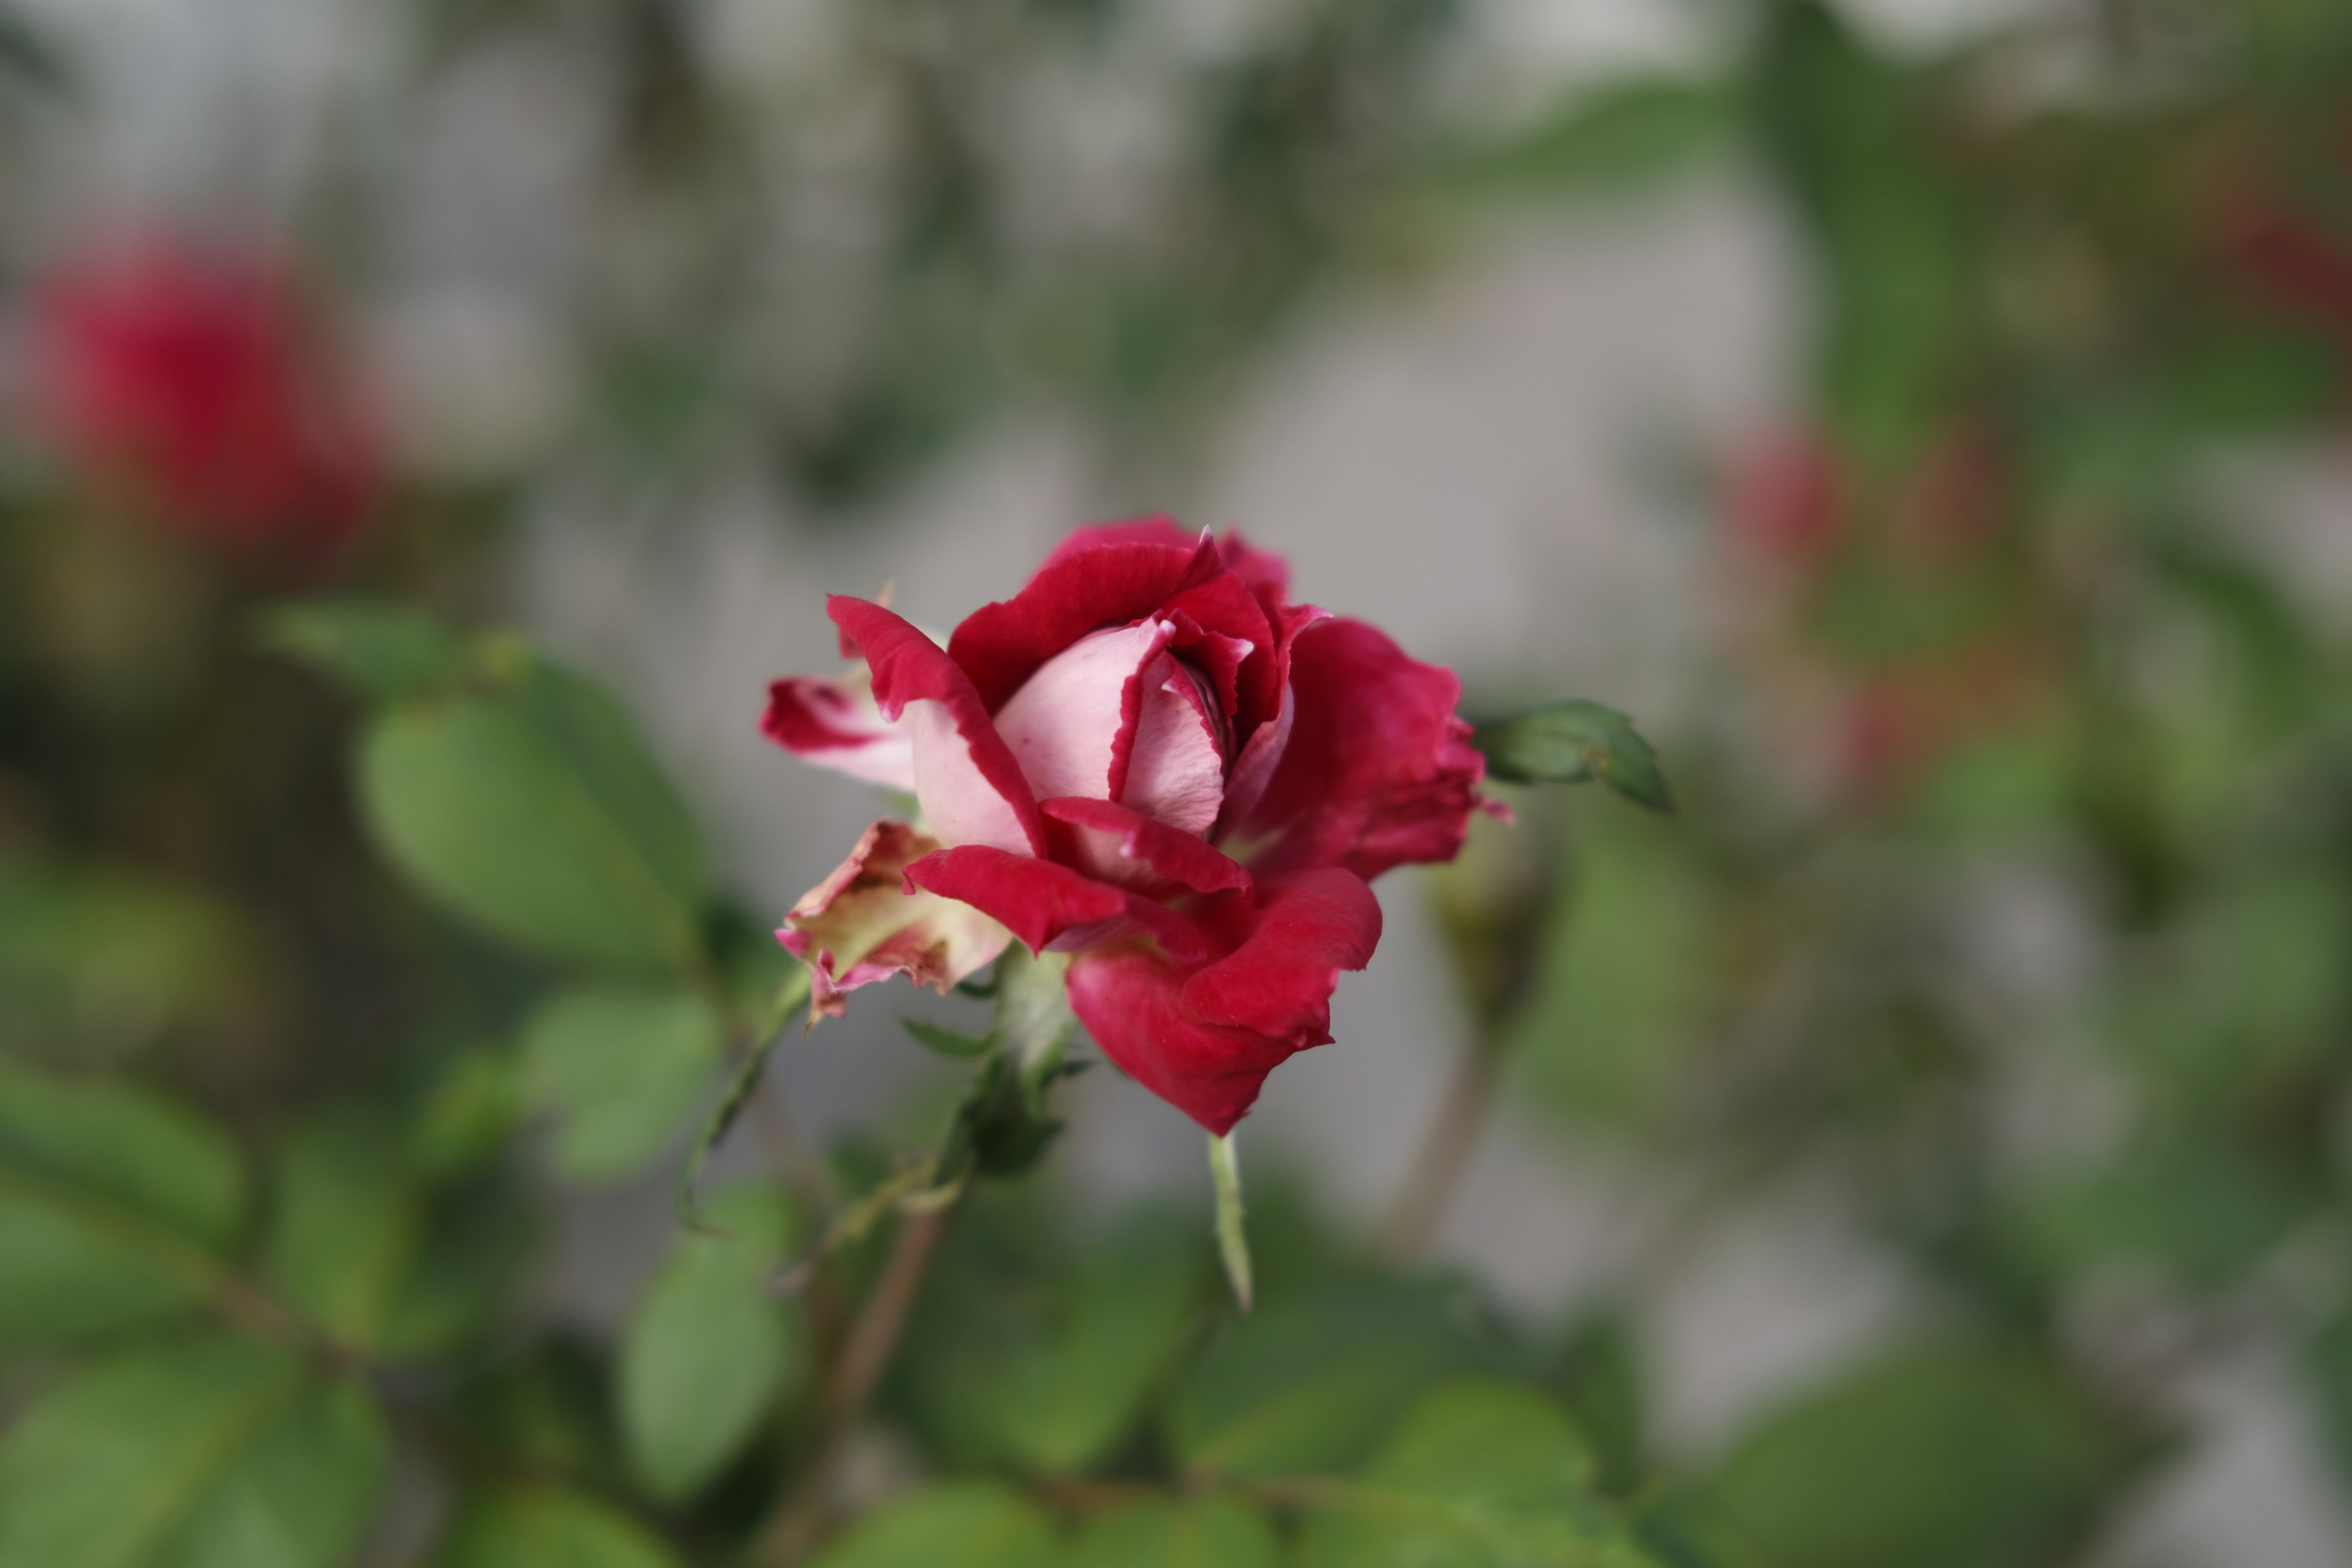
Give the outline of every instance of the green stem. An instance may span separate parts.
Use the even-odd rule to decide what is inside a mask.
[[[740,1049],[736,1069],[680,1170],[674,1192],[674,1207],[680,1224],[691,1230],[709,1233],[712,1228],[699,1210],[698,1193],[700,1178],[710,1158],[757,1091],[768,1060],[799,1006],[806,1000],[811,984],[807,970],[796,965]],[[804,1199],[824,1199],[823,1173],[794,1144],[785,1143],[793,1167],[789,1173]]]
[[[1216,1197],[1216,1231],[1222,1261],[1241,1310],[1245,1314],[1251,1310],[1254,1299],[1253,1273],[1244,1224],[1245,1215],[1237,1162],[1232,1133],[1209,1137],[1209,1155]]]

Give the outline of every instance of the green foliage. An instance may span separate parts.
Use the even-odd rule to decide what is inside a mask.
[[[724,1235],[684,1235],[638,1305],[620,1344],[617,1377],[622,1430],[632,1469],[649,1494],[661,1500],[680,1501],[709,1484],[753,1436],[779,1397],[798,1376],[804,1353],[800,1322],[778,1301],[772,1281],[799,1237],[800,1224],[786,1202],[773,1191],[749,1186],[719,1195],[710,1205],[711,1219]]]
[[[259,628],[264,646],[304,662],[336,679],[359,697],[385,701],[421,697],[455,687],[472,671],[473,662],[464,640],[441,620],[415,607],[391,601],[313,599],[277,607],[263,618]]]
[[[1433,1390],[1414,1405],[1355,1484],[1309,1515],[1300,1560],[1310,1568],[1656,1568],[1656,1563],[1619,1519],[1592,1498],[1592,1457],[1563,1412],[1527,1389],[1507,1384],[1467,1383]]]
[[[1597,1485],[1611,1496],[1623,1496],[1634,1491],[1648,1469],[1646,1419],[1648,1392],[1641,1359],[1637,1325],[1629,1313],[1603,1309],[1589,1311],[1574,1323],[1553,1357],[1547,1387],[1562,1400],[1595,1456]]]
[[[1033,1258],[941,1263],[940,1309],[919,1320],[919,1337],[906,1351],[914,1401],[942,1449],[963,1463],[1057,1475],[1083,1473],[1116,1454],[1135,1431],[1197,1333],[1206,1305],[1204,1258],[1198,1237],[1165,1225],[1147,1223],[1128,1226],[1043,1279]]]
[[[0,1057],[0,1352],[119,1329],[169,1315],[207,1298],[226,1274],[221,1256],[240,1228],[246,1207],[245,1172],[235,1149],[221,1133],[177,1104],[128,1085],[54,1079]]]
[[[1268,1303],[1230,1330],[1191,1373],[1167,1409],[1164,1430],[1171,1451],[1188,1468],[1236,1476],[1305,1475],[1343,1470],[1368,1451],[1394,1415],[1423,1392],[1444,1379],[1502,1367],[1507,1359],[1501,1349],[1465,1331],[1444,1300],[1416,1290],[1342,1283],[1318,1296]]]
[[[263,1247],[263,1273],[275,1290],[317,1331],[351,1351],[400,1360],[446,1352],[491,1321],[528,1258],[529,1219],[499,1175],[452,1182],[419,1166],[402,1128],[367,1111],[338,1110],[295,1127],[280,1143],[274,1163],[274,1205]]]
[[[1624,715],[1593,702],[1578,700],[1551,704],[1512,718],[1479,725],[1472,737],[1494,777],[1504,782],[1574,784],[1596,778],[1625,799],[1656,812],[1672,813],[1675,804],[1654,751]]]
[[[1802,1395],[1751,1429],[1720,1462],[1711,1493],[1727,1526],[1771,1562],[1826,1568],[1874,1568],[1896,1561],[1924,1568],[2015,1568],[2071,1561],[2106,1497],[2148,1452],[2144,1441],[2027,1352],[1967,1339],[1916,1343],[1846,1370],[1830,1385]]]
[[[381,1419],[362,1390],[321,1376],[293,1354],[227,1339],[207,1337],[140,1347],[83,1365],[49,1387],[12,1428],[0,1450],[0,1566],[20,1568],[331,1568],[347,1562],[374,1509],[388,1467],[388,1439]]]
[[[1083,1522],[1061,1562],[1063,1568],[1279,1568],[1285,1560],[1281,1543],[1265,1513],[1231,1496],[1214,1495],[1181,1501],[1156,1499],[1126,1504],[1089,1517]]]
[[[467,1502],[432,1559],[432,1568],[679,1568],[680,1560],[655,1536],[624,1514],[587,1496],[558,1488],[534,1488],[480,1494]]]
[[[695,828],[618,705],[598,687],[526,658],[503,689],[422,698],[393,705],[372,722],[358,763],[361,796],[372,828],[386,857],[436,900],[490,932],[550,956],[641,969],[688,970],[700,959],[699,926],[706,875]]]
[[[552,1153],[559,1171],[580,1180],[606,1180],[635,1173],[676,1141],[711,1084],[724,1053],[723,1023],[701,995],[685,988],[623,989],[601,986],[569,989],[552,996],[532,1015],[522,1034],[525,1072],[534,1098],[559,1117]]]
[[[2307,1373],[2305,1384],[2339,1474],[2352,1475],[2352,1313],[2339,1311],[2319,1330],[2304,1350],[2304,1362]]]
[[[19,1047],[52,1046],[58,1055],[119,1057],[149,1044],[175,1026],[222,1022],[251,1005],[267,976],[258,937],[236,908],[202,889],[132,871],[59,863],[14,862],[0,855],[0,1029]]]
[[[1501,1026],[1517,1068],[1558,1104],[1582,1119],[1638,1123],[1654,1113],[1702,1033],[1705,998],[1686,984],[1690,964],[1712,952],[1723,911],[1695,847],[1680,829],[1617,812],[1587,822],[1570,847],[1563,879],[1566,893],[1540,923],[1528,994]]]
[[[962,1568],[1050,1568],[1059,1561],[1060,1549],[1051,1515],[1009,1489],[979,1481],[937,1485],[894,1501],[858,1522],[817,1558],[814,1568],[928,1568],[951,1562]]]
[[[1769,160],[1799,205],[1821,268],[1816,294],[1824,313],[1818,374],[1822,405],[1835,432],[1872,462],[1897,459],[1914,453],[1962,384],[1977,309],[1972,293],[1982,220],[1938,153],[1928,95],[1899,68],[1871,54],[1832,8],[1816,0],[1794,0],[1771,6],[1751,68],[1754,121]]]

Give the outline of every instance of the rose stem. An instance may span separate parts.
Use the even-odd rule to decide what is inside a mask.
[[[868,1401],[895,1349],[946,1223],[951,1205],[918,1212],[903,1219],[883,1268],[844,1342],[827,1384],[817,1434],[766,1535],[761,1559],[781,1568],[801,1562],[818,1542],[829,1520],[831,1485],[845,1439]]]

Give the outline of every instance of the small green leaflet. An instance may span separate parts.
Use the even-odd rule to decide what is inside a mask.
[[[1490,776],[1504,782],[1575,784],[1597,778],[1626,800],[1664,815],[1675,809],[1672,795],[1653,749],[1623,714],[1590,700],[1572,700],[1542,706],[1511,718],[1476,726],[1472,742],[1486,757]]]

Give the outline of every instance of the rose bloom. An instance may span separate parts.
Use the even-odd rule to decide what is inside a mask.
[[[1451,670],[1413,661],[1373,626],[1288,602],[1286,563],[1235,538],[1188,537],[1165,519],[1083,529],[1058,549],[1015,597],[974,611],[942,646],[887,608],[843,595],[828,600],[845,652],[866,663],[845,679],[785,679],[772,686],[765,732],[801,757],[914,795],[923,824],[875,823],[840,868],[801,900],[778,935],[812,970],[814,1010],[839,1014],[845,992],[901,972],[942,991],[994,959],[1015,936],[1034,951],[1072,953],[1067,991],[1077,1018],[1125,1072],[1220,1136],[1247,1112],[1269,1071],[1297,1050],[1329,1042],[1329,1000],[1339,971],[1363,968],[1381,935],[1381,911],[1367,882],[1398,863],[1450,860],[1462,844],[1485,765],[1455,709],[1461,685]]]
[[[240,553],[313,559],[331,553],[355,535],[375,499],[381,472],[376,430],[345,370],[325,350],[288,269],[262,254],[208,249],[173,237],[149,237],[71,257],[35,289],[29,329],[32,412],[47,434],[89,476],[164,526]]]

